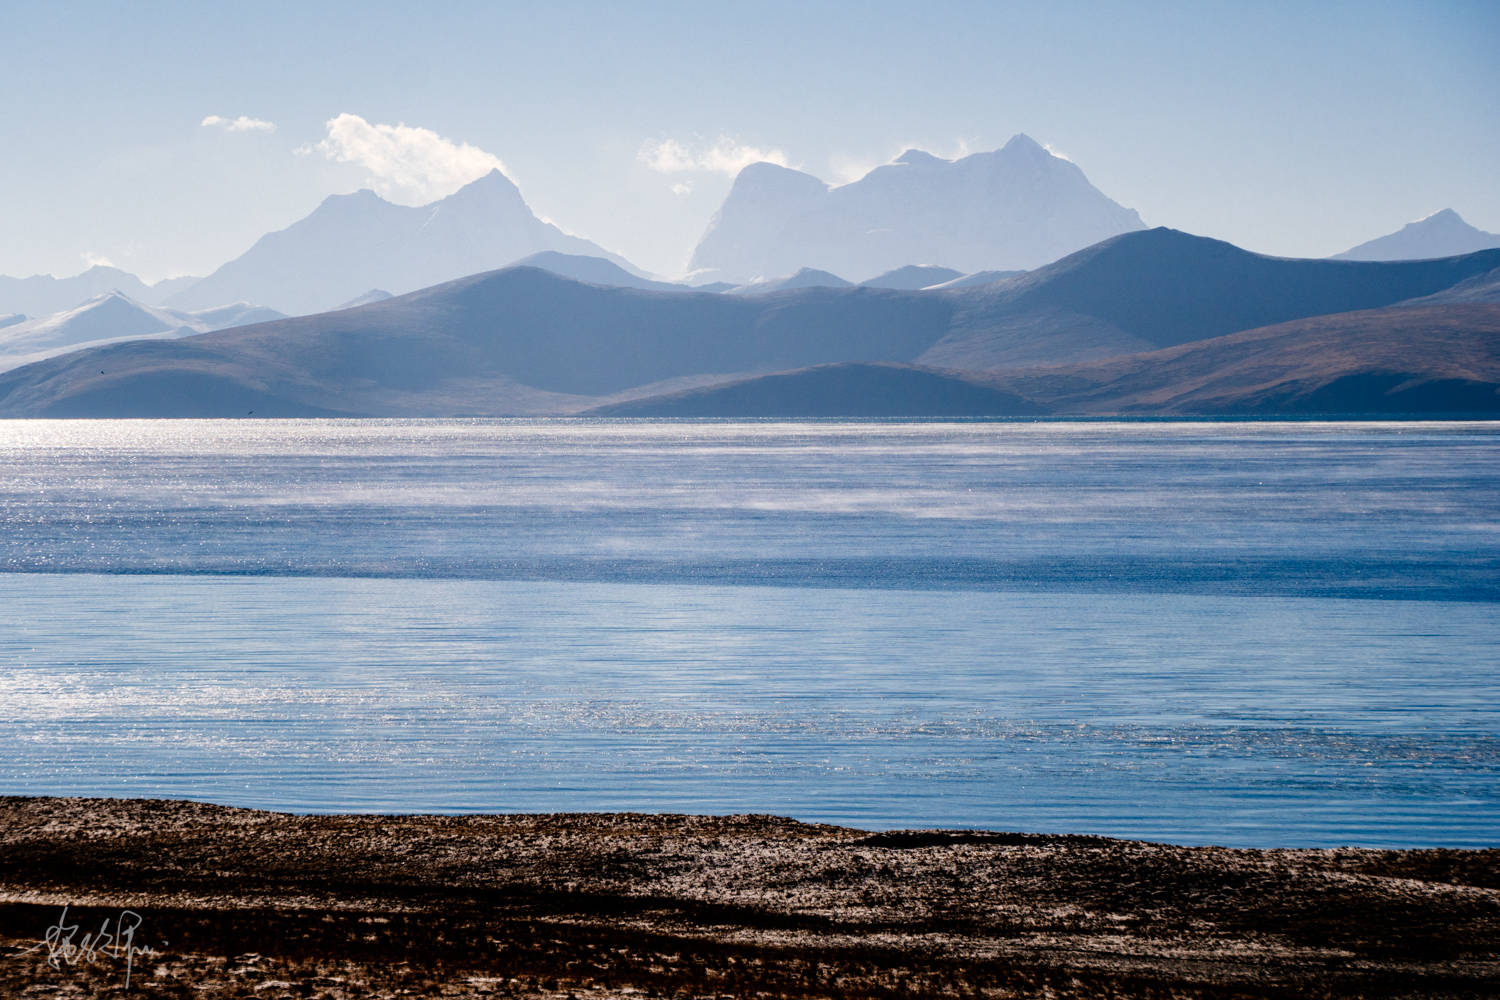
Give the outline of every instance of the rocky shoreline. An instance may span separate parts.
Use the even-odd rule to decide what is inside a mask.
[[[1038,997],[1493,996],[1500,992],[1500,850],[1240,850],[1184,847],[1090,837],[942,831],[873,833],[762,816],[717,817],[596,814],[471,816],[296,816],[177,801],[0,797],[0,995],[74,997],[128,995],[192,998],[579,997]]]

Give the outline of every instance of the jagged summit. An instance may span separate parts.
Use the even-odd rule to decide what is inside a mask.
[[[398,295],[459,277],[503,267],[520,258],[545,250],[607,258],[623,266],[626,262],[589,241],[569,235],[534,215],[511,179],[495,169],[443,199],[418,207],[396,205],[367,190],[330,197],[308,216],[283,230],[265,235],[243,255],[167,300],[171,306],[193,310],[238,300],[260,301],[287,314],[306,314],[334,309],[380,287]]]
[[[689,270],[743,283],[764,275],[789,274],[808,266],[861,280],[919,261],[962,271],[1031,269],[1119,233],[1143,228],[1138,216],[1095,190],[1076,164],[1048,152],[1031,137],[1019,133],[1000,149],[950,162],[915,148],[851,183],[832,188],[809,174],[760,162],[744,168],[692,256]]]
[[[460,189],[471,188],[498,187],[516,188],[514,183],[500,168],[492,168],[489,172],[470,182]]]
[[[513,181],[497,168],[469,183],[436,204],[452,206],[461,205],[480,200],[502,200],[525,208],[525,203],[520,191]]]
[[[912,165],[928,165],[945,164],[951,162],[923,150],[912,148],[905,151],[893,161],[894,163]]]
[[[1025,133],[1017,133],[1002,147],[1001,152],[1016,152],[1043,153],[1050,156],[1044,146]]]

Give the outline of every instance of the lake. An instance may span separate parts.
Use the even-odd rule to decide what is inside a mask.
[[[167,796],[299,811],[577,811],[768,812],[866,827],[980,827],[1255,846],[1492,846],[1500,841],[1500,614],[1500,425],[1480,423],[309,421],[24,421],[0,423],[0,794]]]

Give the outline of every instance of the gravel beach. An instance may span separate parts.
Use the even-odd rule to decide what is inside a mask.
[[[1033,997],[1494,996],[1500,993],[1500,850],[1231,850],[1081,837],[945,831],[867,832],[763,816],[588,814],[468,816],[298,816],[177,801],[0,797],[0,995],[7,997],[159,996],[188,998],[585,997]]]

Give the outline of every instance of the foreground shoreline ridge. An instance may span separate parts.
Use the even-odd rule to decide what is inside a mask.
[[[1093,837],[965,831],[868,832],[766,816],[595,814],[434,816],[288,815],[185,801],[0,797],[0,979],[14,996],[120,995],[125,963],[102,956],[52,968],[39,944],[67,904],[67,923],[92,928],[132,910],[136,956],[131,992],[170,997],[621,996],[1051,996],[1055,997],[1488,996],[1500,979],[1500,850],[1242,849],[1187,847]]]

